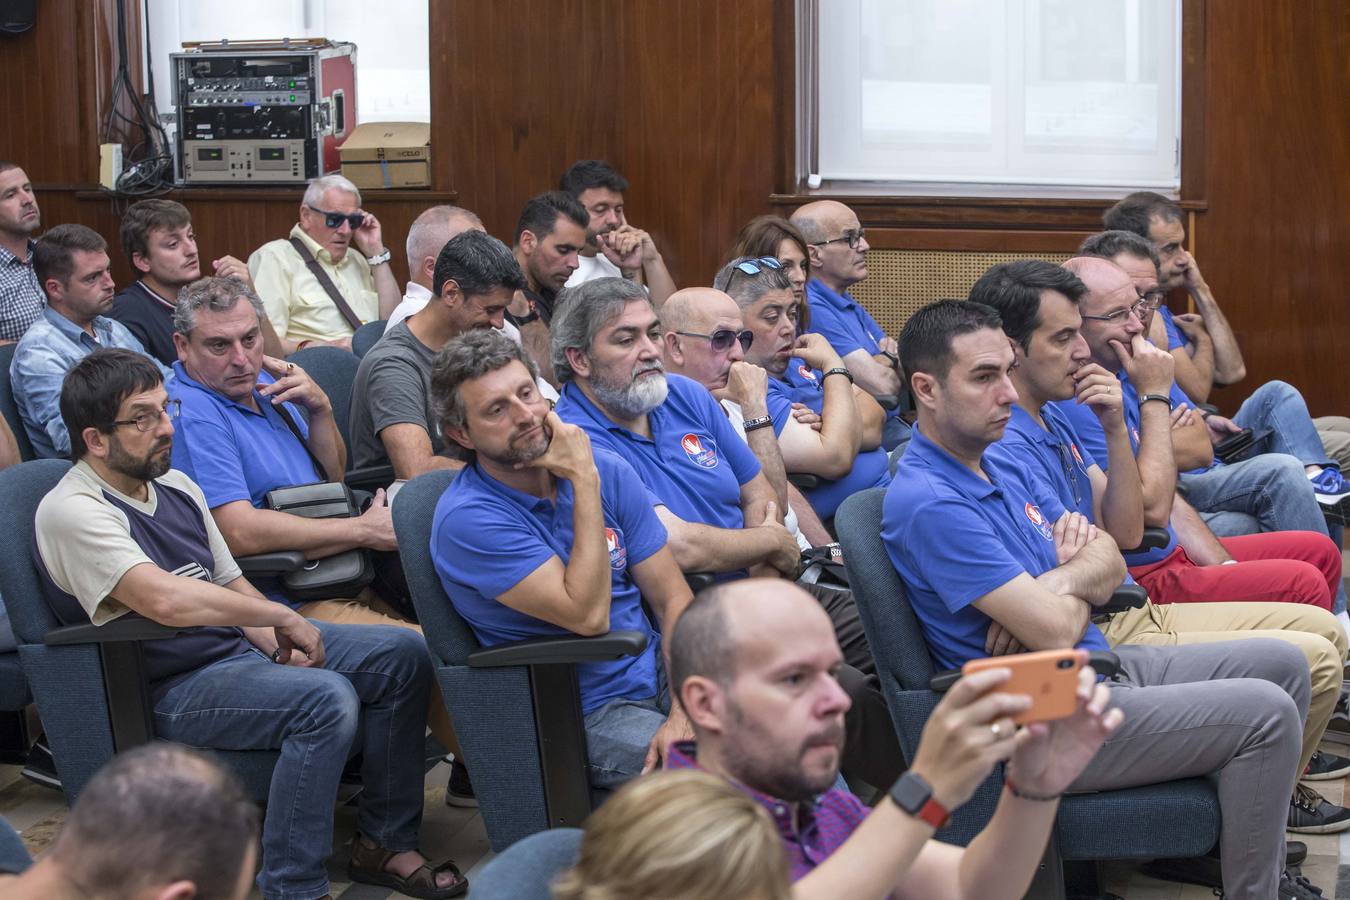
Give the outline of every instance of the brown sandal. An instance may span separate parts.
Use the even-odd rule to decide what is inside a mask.
[[[447,860],[438,864],[425,863],[405,878],[385,869],[388,862],[396,853],[368,843],[359,834],[354,837],[347,872],[349,879],[354,882],[390,887],[410,897],[420,900],[444,900],[464,895],[468,889],[468,882],[453,861]],[[437,888],[436,883],[437,875],[446,871],[453,873],[457,879],[448,886]]]

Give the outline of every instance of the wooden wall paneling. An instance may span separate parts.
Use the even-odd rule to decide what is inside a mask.
[[[1,95],[0,158],[18,163],[36,183],[74,185],[86,182],[89,172],[82,142],[88,116],[80,80],[85,67],[84,41],[79,39],[85,21],[80,0],[48,0],[38,5],[35,28],[18,35],[0,35],[0,81],[5,85]]]
[[[1350,45],[1350,5],[1338,0],[1284,0],[1265,3],[1211,3],[1206,20],[1207,61],[1208,210],[1198,218],[1198,262],[1241,341],[1248,372],[1247,379],[1217,399],[1229,411],[1257,385],[1272,379],[1285,379],[1302,391],[1314,415],[1350,412],[1347,342],[1350,336],[1345,296],[1350,282],[1350,130],[1350,71],[1344,50]]]
[[[1207,149],[1205,138],[1206,58],[1206,28],[1207,6],[1206,0],[1182,0],[1182,46],[1181,75],[1182,81],[1180,194],[1182,198],[1193,201],[1204,198]]]

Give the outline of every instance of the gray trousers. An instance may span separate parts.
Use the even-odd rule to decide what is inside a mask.
[[[1291,644],[1273,638],[1174,647],[1122,646],[1114,648],[1124,668],[1111,690],[1112,704],[1122,709],[1125,719],[1073,786],[1072,790],[1103,790],[1136,786],[1215,773],[1221,810],[1220,850],[1225,896],[1231,900],[1269,900],[1277,895],[1290,799],[1296,779],[1303,720],[1307,713],[1311,691],[1308,665],[1302,653]]]

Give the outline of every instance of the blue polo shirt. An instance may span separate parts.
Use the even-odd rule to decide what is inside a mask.
[[[1070,399],[1047,404],[1043,409],[1053,409],[1053,413],[1067,424],[1079,439],[1079,445],[1083,452],[1093,457],[1104,472],[1109,471],[1106,437],[1098,418],[1087,406]],[[1137,394],[1122,371],[1119,376],[1122,387],[1123,410],[1127,430],[1133,451],[1138,453],[1140,420]],[[1167,525],[1168,543],[1164,548],[1137,553],[1124,554],[1127,564],[1132,567],[1153,564],[1166,558],[1176,549],[1177,539],[1169,518]],[[1174,382],[1171,393],[1173,403],[1191,402]]]
[[[850,472],[840,479],[821,479],[819,486],[807,492],[806,496],[819,516],[826,518],[833,516],[839,505],[854,492],[872,487],[884,486],[890,483],[888,456],[884,449],[878,447],[868,451],[859,451]],[[776,434],[780,436],[791,418],[792,402],[802,403],[819,415],[823,409],[823,376],[819,371],[811,368],[801,359],[793,357],[789,360],[788,367],[782,378],[768,379],[767,406]]]
[[[574,494],[569,480],[556,479],[556,502],[523,493],[496,480],[476,463],[464,468],[438,501],[433,520],[431,550],[436,571],[451,602],[484,646],[530,638],[569,635],[567,630],[506,606],[496,599],[555,556],[567,565],[574,540],[573,525]],[[666,532],[652,508],[647,491],[631,468],[620,457],[597,447],[593,453],[599,475],[602,509],[611,565],[611,630],[636,630],[649,636],[646,648],[639,656],[577,665],[583,713],[588,714],[615,699],[643,699],[656,696],[659,637],[643,612],[641,595],[629,571],[665,546]]]
[[[648,439],[612,422],[573,381],[565,385],[555,410],[561,419],[585,429],[595,447],[610,450],[631,465],[656,500],[684,521],[731,529],[745,528],[739,489],[760,473],[759,461],[733,428],[719,404],[703,386],[682,376],[667,374],[668,398],[647,416],[652,437]]]
[[[985,643],[991,620],[972,603],[1025,572],[1035,577],[1057,566],[1051,519],[1041,509],[1059,504],[1055,495],[1042,496],[1022,469],[985,454],[981,464],[989,482],[979,477],[915,429],[909,447],[901,460],[883,503],[882,534],[889,557],[906,586],[936,664],[941,668],[957,668],[969,660],[986,657]],[[1096,626],[1090,624],[1078,648],[1106,651],[1108,644]]]
[[[201,488],[211,509],[243,499],[262,509],[266,493],[276,488],[323,481],[308,453],[269,400],[254,389],[257,412],[191,379],[180,361],[173,364],[173,376],[166,386],[169,396],[182,402],[172,450],[173,467],[186,473]],[[267,596],[296,608],[301,603],[287,599],[277,579],[257,578],[254,585]],[[308,437],[308,425],[298,407],[289,402],[284,404],[301,433]],[[275,379],[264,371],[258,374],[259,384],[271,384]]]
[[[1106,447],[1104,433],[1096,416],[1087,407],[1082,406],[1096,427],[1098,453],[1102,453],[1101,462],[1085,444],[1062,410],[1054,404],[1044,404],[1041,413],[1048,429],[1042,427],[1020,406],[1014,405],[1011,419],[1002,440],[988,448],[986,454],[1013,466],[1019,466],[1036,482],[1041,495],[1056,494],[1063,509],[1075,510],[1095,522],[1088,468],[1096,464],[1105,472]],[[1168,524],[1169,541],[1163,549],[1125,555],[1129,566],[1143,565],[1166,558],[1175,550],[1176,536]],[[1045,509],[1047,515],[1053,522],[1062,510]],[[1132,447],[1137,451],[1137,443],[1132,438]]]
[[[1167,350],[1171,351],[1179,347],[1189,348],[1191,341],[1175,324],[1172,311],[1164,303],[1155,313],[1161,317],[1167,336]]]
[[[818,279],[808,281],[806,290],[810,313],[810,331],[822,334],[841,357],[860,349],[873,356],[880,353],[880,342],[886,332],[868,312],[847,293],[838,294]]]

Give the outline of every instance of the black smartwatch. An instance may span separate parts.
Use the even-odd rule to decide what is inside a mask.
[[[518,328],[522,327],[541,318],[537,309],[531,304],[530,312],[524,316],[517,316],[509,312],[505,312],[505,318]]]
[[[932,787],[921,777],[911,771],[903,774],[890,789],[889,794],[892,801],[906,813],[923,821],[936,829],[943,827],[949,819],[949,811],[932,797]]]

